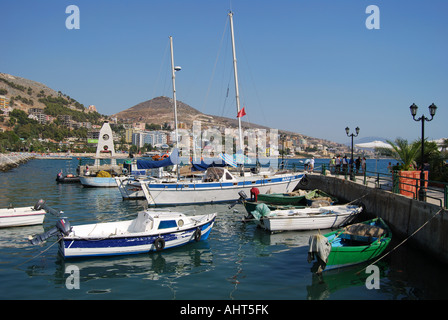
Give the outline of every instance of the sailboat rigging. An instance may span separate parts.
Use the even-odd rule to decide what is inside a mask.
[[[275,172],[269,169],[261,172],[246,172],[243,167],[237,175],[224,167],[209,166],[206,170],[201,180],[184,179],[175,181],[161,181],[154,180],[141,182],[141,187],[149,206],[168,205],[181,205],[237,201],[240,191],[249,192],[251,188],[256,187],[263,193],[289,192],[293,190],[297,184],[303,177],[304,173],[282,172]],[[233,26],[233,13],[230,11],[229,16],[231,28],[234,74],[236,94],[237,114],[241,115],[243,110],[240,107],[238,83],[238,76]],[[177,122],[176,98],[175,83],[175,71],[173,55],[172,39],[170,36],[173,89],[173,96],[175,111],[175,121]],[[239,127],[239,139],[241,156],[244,156],[242,149],[244,145],[241,124],[241,117],[238,117]],[[221,159],[225,159],[226,154],[223,154]],[[176,134],[177,136],[177,123],[176,125]],[[178,142],[176,137],[176,148]]]

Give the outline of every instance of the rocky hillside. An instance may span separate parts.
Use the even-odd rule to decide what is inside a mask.
[[[130,108],[111,116],[128,123],[135,122],[153,123],[155,124],[162,125],[165,123],[172,123],[174,120],[173,99],[161,96],[138,104]],[[235,129],[238,125],[237,117],[234,119],[210,115],[204,114],[192,107],[178,100],[177,104],[178,122],[185,124],[187,128],[191,128],[193,124],[193,121],[200,121],[202,125],[207,126],[234,127]],[[242,122],[243,127],[254,127],[267,129],[267,127]]]
[[[44,104],[38,101],[42,96],[53,96],[57,97],[60,93],[59,93],[43,84],[38,82],[23,78],[3,73],[0,73],[0,94],[5,96],[9,99],[13,98],[14,102],[14,107],[26,111],[30,108],[45,108]]]

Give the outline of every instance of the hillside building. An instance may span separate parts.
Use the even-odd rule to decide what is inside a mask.
[[[0,95],[0,108],[3,109],[8,108],[10,105],[9,98],[5,97],[7,96]]]

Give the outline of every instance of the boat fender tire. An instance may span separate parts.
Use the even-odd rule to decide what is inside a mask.
[[[197,228],[194,233],[194,239],[196,242],[200,241],[201,237],[201,232],[200,228]]]
[[[165,246],[165,242],[163,238],[160,237],[158,238],[154,241],[155,250],[157,251],[160,251],[164,249]]]

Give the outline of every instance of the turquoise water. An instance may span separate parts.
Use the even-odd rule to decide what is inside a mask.
[[[0,299],[113,299],[178,300],[305,300],[313,299],[342,300],[365,300],[448,299],[446,267],[404,244],[376,264],[379,269],[380,289],[368,289],[365,284],[370,274],[364,273],[364,265],[318,276],[312,275],[307,261],[308,237],[315,232],[289,232],[272,235],[249,223],[245,224],[240,221],[245,212],[240,204],[229,210],[227,204],[180,207],[176,209],[193,210],[197,213],[218,212],[217,220],[208,240],[161,252],[131,256],[68,260],[64,261],[59,255],[55,239],[51,239],[41,247],[28,244],[27,237],[53,227],[56,219],[48,213],[42,226],[0,229]],[[0,173],[0,207],[6,207],[11,203],[18,207],[32,205],[40,198],[45,199],[48,205],[58,210],[62,210],[72,225],[128,219],[133,219],[138,211],[145,208],[145,201],[123,201],[117,189],[91,189],[76,185],[62,185],[55,182],[56,173],[61,169],[76,168],[76,160],[32,160],[6,173]],[[379,160],[378,166],[387,168],[388,160]],[[393,247],[400,239],[394,239]],[[75,269],[79,274],[68,272]]]

